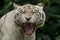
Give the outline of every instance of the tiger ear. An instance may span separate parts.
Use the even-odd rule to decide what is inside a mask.
[[[36,4],[39,6],[42,11],[44,7],[44,5],[45,4],[41,3]]]
[[[21,6],[15,3],[13,3],[14,8],[19,8]]]

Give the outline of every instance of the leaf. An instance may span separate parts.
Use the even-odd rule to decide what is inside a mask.
[[[59,40],[60,40],[60,35],[54,39]]]

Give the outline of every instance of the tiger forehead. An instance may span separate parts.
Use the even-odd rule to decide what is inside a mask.
[[[29,4],[28,4],[24,6],[24,10],[30,12],[33,10],[33,6]]]

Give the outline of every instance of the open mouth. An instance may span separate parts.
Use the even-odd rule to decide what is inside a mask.
[[[35,23],[23,23],[23,27],[24,31],[23,29],[24,33],[25,34],[29,36],[32,35],[33,31],[34,32],[36,25]]]

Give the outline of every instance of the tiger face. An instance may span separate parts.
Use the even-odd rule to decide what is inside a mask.
[[[25,35],[32,35],[37,28],[43,26],[43,25],[45,21],[45,14],[43,10],[43,5],[42,4],[38,5],[35,5],[28,4],[21,6],[17,6],[17,10],[19,11],[16,11],[15,18],[15,22],[18,26],[22,26],[20,27],[22,28]]]

